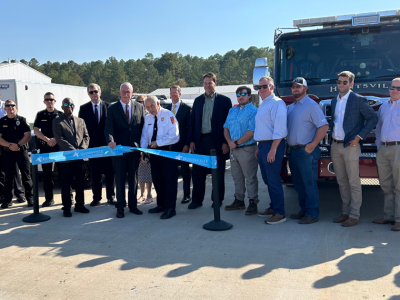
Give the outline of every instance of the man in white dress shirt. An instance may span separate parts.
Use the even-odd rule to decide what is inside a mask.
[[[145,106],[150,115],[146,116],[141,138],[141,147],[169,151],[178,151],[179,131],[178,123],[172,112],[161,107],[158,98],[154,96],[149,96],[145,101]],[[150,155],[151,167],[151,171],[153,182],[157,195],[157,207],[149,210],[149,213],[163,213],[160,218],[163,219],[169,219],[176,215],[176,210],[175,212],[177,194],[178,178],[178,162],[177,160],[156,155]]]
[[[400,78],[394,78],[389,88],[390,96],[390,100],[382,104],[378,113],[378,122],[376,128],[376,142],[378,149],[376,162],[377,162],[380,184],[384,194],[384,218],[372,222],[378,224],[389,224],[395,222],[391,230],[396,231],[400,231]]]

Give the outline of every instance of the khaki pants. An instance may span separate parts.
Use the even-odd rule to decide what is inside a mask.
[[[362,194],[361,181],[359,175],[359,157],[361,152],[360,145],[353,147],[349,146],[344,148],[343,143],[337,143],[332,140],[331,149],[331,158],[339,187],[342,200],[342,214],[348,215],[352,218],[359,219],[360,215],[360,209],[362,202]]]
[[[395,220],[395,222],[400,222],[400,145],[388,146],[383,146],[383,145],[379,148],[376,161],[377,163],[379,175],[380,185],[384,193],[384,219],[391,220]]]
[[[258,167],[258,161],[255,155],[257,149],[257,145],[250,146],[241,148],[240,147],[233,150],[233,155],[234,159],[231,163],[231,172],[235,187],[235,197],[237,200],[244,201],[245,198],[246,186],[247,188],[248,199],[254,199],[256,204],[259,202],[258,197],[258,181],[257,177]]]

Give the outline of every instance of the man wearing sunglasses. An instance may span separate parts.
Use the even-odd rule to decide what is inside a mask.
[[[378,112],[378,122],[376,126],[376,142],[378,149],[376,161],[377,162],[380,185],[384,193],[384,218],[372,222],[378,224],[390,224],[394,222],[394,226],[390,229],[393,231],[400,231],[400,78],[394,78],[389,88],[390,100],[381,105]]]
[[[378,118],[376,114],[365,98],[351,91],[354,84],[354,74],[348,71],[344,71],[338,74],[337,86],[340,94],[332,100],[331,105],[332,117],[330,125],[331,135],[331,139],[330,143],[331,147],[330,153],[338,184],[342,201],[342,212],[341,216],[332,220],[336,223],[341,223],[342,226],[347,227],[353,226],[358,223],[360,216],[360,209],[362,202],[362,196],[361,181],[359,175],[359,158],[362,148],[362,142],[377,124]]]
[[[84,120],[80,118],[73,116],[73,111],[75,106],[71,98],[65,98],[62,102],[62,108],[64,113],[61,117],[53,119],[53,131],[57,144],[59,145],[60,151],[69,151],[74,150],[87,149],[89,144],[89,137]],[[62,168],[63,178],[61,194],[63,207],[63,217],[72,217],[71,208],[71,187],[74,176],[75,178],[75,190],[76,194],[75,199],[75,205],[74,212],[89,213],[88,209],[84,207],[84,183],[83,162],[82,158],[74,161],[62,162]],[[79,151],[77,151],[77,154],[79,158]]]
[[[239,105],[230,109],[228,116],[224,125],[224,135],[232,152],[231,157],[231,172],[235,188],[234,200],[232,204],[225,206],[225,210],[232,210],[245,209],[245,195],[246,187],[249,200],[249,205],[244,215],[253,215],[257,213],[258,193],[258,181],[257,177],[258,163],[254,154],[257,148],[257,142],[254,140],[255,120],[257,109],[251,102],[251,89],[245,86],[237,87],[236,94]]]
[[[46,92],[44,96],[44,102],[46,109],[38,112],[35,119],[34,126],[34,131],[36,138],[36,143],[37,149],[39,149],[41,153],[50,153],[59,151],[59,148],[54,137],[52,127],[52,123],[54,119],[61,116],[62,112],[57,110],[55,107],[56,100],[54,94],[50,92]],[[48,207],[54,204],[53,194],[53,190],[54,184],[52,176],[53,164],[50,163],[42,165],[43,171],[43,184],[45,195],[45,201],[42,205],[42,207]]]
[[[26,119],[18,115],[17,114],[17,108],[15,102],[9,99],[10,100],[5,101],[5,108],[7,115],[0,119],[0,144],[2,147],[2,158],[5,174],[5,184],[4,201],[0,208],[7,208],[12,205],[12,193],[14,174],[16,171],[15,164],[17,164],[20,171],[27,201],[29,207],[33,206],[33,189],[30,173],[30,165],[27,148],[28,150],[27,144],[31,137],[31,131]]]
[[[224,136],[224,131],[223,127],[232,104],[230,98],[215,92],[217,83],[215,74],[210,72],[203,75],[203,84],[205,93],[195,99],[192,109],[188,134],[187,142],[190,146],[191,153],[203,155],[210,155],[210,150],[215,149],[217,156],[217,162],[220,206],[224,200],[225,190],[225,183],[224,179],[226,160],[229,156],[229,147]],[[192,197],[192,202],[189,204],[188,209],[196,209],[202,206],[205,194],[205,185],[207,174],[211,173],[210,169],[197,165],[193,165],[192,172],[192,180],[193,184]]]
[[[295,189],[298,194],[300,209],[299,213],[290,215],[292,219],[299,219],[298,224],[311,224],[318,221],[319,213],[319,193],[317,184],[318,176],[318,163],[321,151],[318,145],[325,135],[328,129],[328,123],[319,105],[307,95],[308,86],[306,80],[301,77],[297,77],[292,82],[292,94],[296,101],[288,106],[287,128],[288,128],[287,142],[289,146],[289,165],[293,182]]]
[[[89,148],[107,146],[107,142],[104,133],[109,103],[101,100],[101,90],[100,86],[92,82],[87,88],[88,95],[91,101],[84,104],[80,107],[78,116],[84,120],[87,128],[90,139],[89,144]],[[115,186],[113,165],[111,157],[105,157],[103,158],[95,158],[89,159],[90,172],[92,184],[93,200],[90,204],[90,206],[95,206],[99,205],[102,198],[102,174],[105,174],[106,192],[107,203],[114,204],[114,200],[115,194],[114,190]]]
[[[274,82],[271,77],[266,76],[259,79],[259,85],[254,86],[262,100],[255,118],[255,127],[254,138],[258,143],[258,147],[255,152],[255,155],[258,159],[263,180],[267,186],[269,195],[271,200],[270,205],[265,211],[259,213],[259,217],[267,217],[264,223],[273,225],[286,222],[284,202],[284,197],[280,174],[285,150],[285,141],[284,139],[287,135],[287,110],[286,105],[283,100],[275,96],[274,92]]]

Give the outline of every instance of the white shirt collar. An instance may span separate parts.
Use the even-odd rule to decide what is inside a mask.
[[[338,95],[338,99],[339,101],[346,100],[347,100],[351,92],[351,89],[348,93],[341,98],[340,99],[340,94]]]
[[[128,102],[128,104],[126,104],[120,99],[120,102],[125,109],[126,105],[128,105],[129,108],[131,105],[131,101]]]
[[[101,98],[98,103],[95,104],[95,103],[91,101],[92,105],[93,109],[95,105],[100,106],[101,102]]]

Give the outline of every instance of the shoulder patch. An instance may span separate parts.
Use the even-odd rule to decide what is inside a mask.
[[[176,121],[174,117],[172,116],[169,118],[171,119],[171,123],[174,124]]]

